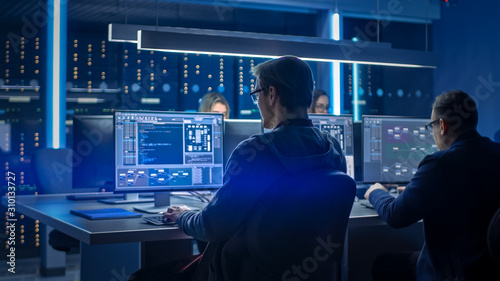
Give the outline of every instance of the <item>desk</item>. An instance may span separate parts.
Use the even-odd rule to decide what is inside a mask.
[[[188,236],[177,227],[169,226],[157,226],[148,224],[140,218],[136,218],[101,220],[90,220],[70,214],[71,209],[121,208],[133,211],[133,206],[147,206],[149,203],[111,205],[100,203],[94,200],[72,201],[66,199],[66,194],[59,194],[55,195],[25,195],[16,197],[16,213],[22,213],[81,241],[81,281],[94,280],[128,280],[128,276],[152,259],[157,256],[168,256],[168,252],[164,253],[159,251],[159,241],[177,240],[170,244],[173,248],[169,252],[174,256],[181,258],[192,254],[192,237]],[[183,199],[173,196],[171,204],[185,204],[201,208],[203,203],[187,199]],[[2,196],[2,204],[7,205],[7,198]],[[148,251],[152,247],[156,247],[155,251]]]
[[[372,265],[375,258],[384,253],[407,251],[420,251],[424,242],[423,224],[420,222],[404,228],[395,229],[387,225],[378,215],[375,210],[364,207],[357,202],[354,202],[350,216],[346,237],[343,259],[342,281],[360,281],[368,281],[372,280]]]
[[[128,280],[128,276],[140,268],[140,266],[148,263],[148,257],[152,254],[146,249],[153,247],[159,256],[167,256],[169,252],[174,256],[179,258],[190,255],[192,251],[191,237],[187,235],[177,227],[167,226],[156,226],[145,223],[141,218],[135,218],[104,220],[90,220],[70,214],[69,209],[84,209],[118,207],[133,211],[133,206],[149,204],[124,204],[113,206],[92,201],[68,201],[65,194],[56,195],[28,195],[16,197],[16,211],[39,221],[81,241],[81,281],[94,280]],[[422,224],[416,224],[410,227],[401,229],[392,229],[383,221],[373,209],[369,209],[355,202],[351,211],[346,238],[342,276],[344,280],[371,280],[371,263],[376,256],[383,252],[402,250],[419,250],[423,242]],[[172,196],[172,205],[185,204],[199,208],[203,208],[206,203]],[[173,242],[163,251],[157,242],[166,240]],[[2,204],[6,205],[6,198],[2,197]],[[151,256],[150,260],[156,258]]]

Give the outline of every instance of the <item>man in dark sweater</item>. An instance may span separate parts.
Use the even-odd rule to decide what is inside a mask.
[[[263,195],[271,188],[277,185],[285,178],[322,169],[346,172],[345,158],[337,140],[313,127],[308,115],[307,110],[311,102],[314,83],[311,70],[305,62],[296,57],[286,56],[278,59],[267,61],[255,67],[253,71],[256,78],[255,90],[250,94],[260,110],[264,127],[273,131],[259,135],[255,135],[239,144],[230,157],[224,177],[224,184],[205,209],[199,212],[180,206],[169,209],[165,216],[174,221],[188,234],[199,240],[208,241],[216,245],[215,253],[211,261],[209,276],[209,280],[261,280],[258,267],[253,263],[245,246],[243,227],[255,210],[258,203],[265,199]],[[347,210],[345,219],[347,222],[349,210]]]
[[[422,160],[415,175],[402,193],[396,198],[388,194],[387,190],[380,184],[372,185],[365,194],[383,220],[393,227],[405,227],[423,219],[425,238],[425,242],[418,261],[416,274],[417,280],[457,281],[466,280],[500,280],[500,267],[494,263],[488,252],[486,239],[489,222],[495,212],[500,206],[500,184],[498,172],[500,171],[500,145],[485,137],[480,136],[476,130],[478,119],[476,104],[472,98],[462,91],[451,91],[438,96],[434,102],[430,123],[425,126],[433,133],[436,145],[440,151],[426,157]]]

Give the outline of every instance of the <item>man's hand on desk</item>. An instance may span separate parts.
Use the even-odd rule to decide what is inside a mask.
[[[383,190],[387,192],[389,191],[383,186],[383,185],[379,183],[375,183],[366,191],[364,195],[365,199],[369,200],[369,196],[371,192],[378,189]]]
[[[180,205],[182,206],[172,206],[167,209],[167,213],[166,211],[163,215],[163,219],[168,219],[169,221],[176,222],[178,217],[182,212],[191,210],[190,208],[184,205]]]

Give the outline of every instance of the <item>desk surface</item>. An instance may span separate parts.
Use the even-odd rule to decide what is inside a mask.
[[[58,194],[54,195],[25,195],[16,197],[16,211],[37,220],[90,245],[152,241],[183,239],[191,239],[185,233],[176,226],[158,226],[149,224],[140,218],[111,219],[103,220],[89,220],[69,213],[71,209],[121,208],[132,211],[134,206],[147,206],[153,203],[111,205],[100,203],[94,200],[72,201],[66,199],[66,194]],[[365,207],[355,202],[352,209],[349,222],[349,227],[354,227],[369,224],[379,225],[384,223],[374,210]],[[189,199],[172,196],[171,205],[184,204],[202,208],[204,203]],[[6,204],[6,198],[2,196],[2,204]]]
[[[95,200],[72,201],[66,199],[66,194],[58,194],[54,195],[25,195],[16,197],[16,213],[20,213],[37,220],[90,245],[152,241],[179,239],[192,239],[176,226],[159,226],[148,224],[141,218],[132,218],[97,220],[90,220],[69,213],[71,209],[121,208],[132,211],[134,206],[149,206],[153,203],[129,204],[125,204],[113,205],[100,203]],[[202,204],[193,200],[174,197],[171,198],[172,204],[184,204],[198,207],[197,204]],[[6,205],[6,197],[2,197],[2,204]]]

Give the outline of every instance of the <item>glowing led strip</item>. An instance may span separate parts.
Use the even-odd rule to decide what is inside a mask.
[[[355,62],[352,67],[353,79],[352,77],[353,83],[353,113],[354,121],[358,121],[360,120],[359,109],[359,104],[358,93],[359,83],[358,70],[358,66]]]
[[[341,83],[340,62],[332,62],[331,69],[331,73],[333,77],[332,90],[332,94],[333,98],[331,104],[333,104],[333,115],[341,115]],[[340,17],[338,13],[333,13],[331,21],[331,36],[330,34],[331,39],[336,40],[336,41],[340,40]]]
[[[61,21],[61,9],[59,0],[53,0],[54,14],[52,45],[53,43],[53,71],[52,82],[53,86],[52,97],[52,113],[48,113],[53,115],[52,123],[52,127],[53,129],[52,134],[53,148],[59,148],[60,146],[60,80],[60,51]]]

